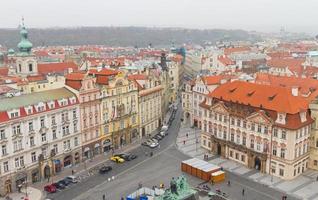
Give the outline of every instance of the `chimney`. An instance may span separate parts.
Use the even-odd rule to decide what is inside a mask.
[[[298,96],[299,91],[297,86],[293,86],[292,89],[292,95],[294,96]]]

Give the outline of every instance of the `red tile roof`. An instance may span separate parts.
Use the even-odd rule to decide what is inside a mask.
[[[8,67],[0,67],[0,75],[5,76],[9,75],[8,74]]]
[[[292,58],[288,59],[274,58],[275,59],[268,60],[267,63],[268,66],[277,68],[294,67],[299,67],[299,66],[301,67],[305,60],[303,59],[298,59]]]
[[[249,51],[251,50],[250,47],[233,47],[229,48],[225,48],[224,50],[224,54],[227,55],[234,53],[243,52]]]
[[[238,81],[222,84],[207,96],[226,101],[233,102],[258,108],[262,107],[263,108],[269,110],[285,113],[294,114],[304,110],[308,110],[308,103],[304,98],[297,96],[292,96],[290,89],[282,87],[273,86],[257,84],[253,83]]]
[[[99,70],[94,69],[90,69],[89,72],[89,74],[100,75],[109,76],[116,75],[120,72],[117,70],[110,69],[104,68],[103,69],[99,71]]]
[[[224,65],[226,66],[230,65],[234,65],[235,63],[235,62],[231,60],[231,59],[224,55],[223,56],[219,56],[218,58],[219,62],[220,62]]]
[[[78,70],[78,66],[73,62],[64,62],[60,63],[44,63],[38,64],[38,73],[41,74],[58,73],[66,73],[69,68],[73,69],[73,71],[77,71]]]
[[[128,80],[147,80],[148,78],[148,76],[144,74],[130,74],[132,75],[128,75]]]
[[[80,81],[83,80],[86,74],[85,72],[74,72],[69,74],[68,74],[64,77],[68,80],[76,80]]]
[[[39,81],[46,80],[46,77],[43,75],[31,75],[33,76],[28,76],[26,77],[29,82],[35,82]]]
[[[215,75],[213,76],[204,76],[202,77],[202,81],[203,81],[205,85],[214,85],[221,84],[221,80],[227,80],[231,78],[231,76],[227,75]]]

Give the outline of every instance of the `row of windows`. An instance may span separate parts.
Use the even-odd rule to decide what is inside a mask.
[[[24,156],[19,156],[14,159],[15,167],[15,168],[19,169],[18,168],[24,167],[25,163],[24,160]],[[63,142],[63,149],[66,150],[70,149],[71,145],[71,140],[67,140]],[[3,170],[4,172],[8,172],[10,170],[9,167],[9,161],[5,161],[4,163],[3,161]],[[33,163],[37,162],[37,157],[36,152],[31,152],[31,162]],[[53,150],[55,154],[58,154],[59,151],[58,146],[59,145],[55,144],[54,143],[52,151]],[[75,147],[79,145],[79,141],[77,137],[75,137],[73,142]],[[47,155],[47,148],[42,148],[42,154],[45,158]],[[4,151],[2,148],[2,152]]]

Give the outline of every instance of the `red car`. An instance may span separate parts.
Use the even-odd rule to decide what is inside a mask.
[[[51,185],[47,185],[44,187],[44,191],[48,192],[49,193],[55,193],[56,191],[56,187],[54,185],[50,184]]]

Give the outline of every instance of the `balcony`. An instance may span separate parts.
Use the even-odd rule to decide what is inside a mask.
[[[62,125],[66,125],[70,123],[69,118],[66,118],[62,119]]]
[[[46,126],[42,126],[39,131],[41,134],[44,133],[45,133],[49,130],[48,129]]]
[[[35,130],[33,129],[31,130],[29,130],[29,135],[34,135],[35,134]]]

